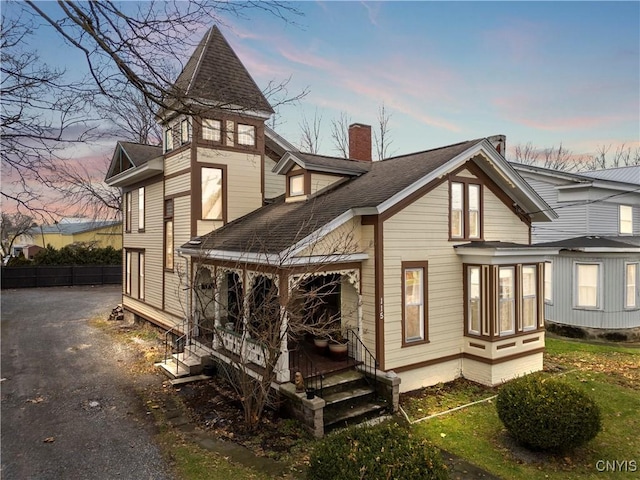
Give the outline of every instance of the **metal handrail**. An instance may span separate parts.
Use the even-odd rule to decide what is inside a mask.
[[[364,344],[357,334],[353,329],[347,329],[346,331],[348,343],[348,356],[360,362],[367,378],[372,378],[373,387],[377,396],[377,370],[380,368],[376,358]]]
[[[290,366],[291,376],[291,381],[294,381],[295,372],[300,371],[304,378],[306,388],[314,388],[316,396],[321,397],[323,396],[323,384],[324,376],[316,366],[309,354],[302,348],[297,347],[293,352],[293,361]]]

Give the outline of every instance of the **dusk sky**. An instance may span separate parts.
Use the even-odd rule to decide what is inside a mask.
[[[529,142],[540,148],[561,144],[576,154],[593,154],[601,145],[640,147],[640,2],[298,2],[293,5],[303,13],[287,22],[253,9],[246,18],[226,17],[221,30],[260,87],[292,77],[288,88],[292,95],[308,88],[309,94],[297,105],[283,107],[279,113],[278,132],[296,145],[300,139],[300,119],[303,112],[310,120],[316,110],[322,117],[323,137],[320,153],[336,154],[330,139],[330,123],[344,111],[353,122],[375,124],[378,108],[383,102],[390,113],[391,154],[408,153],[495,134],[506,134],[508,147]],[[57,37],[40,28],[36,42],[42,60],[67,68],[67,72],[83,68],[80,54]],[[110,155],[114,141],[101,145],[102,155]],[[77,156],[88,156],[86,149]]]

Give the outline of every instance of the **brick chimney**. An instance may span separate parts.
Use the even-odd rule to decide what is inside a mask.
[[[355,123],[349,126],[349,157],[354,160],[368,161],[372,161],[371,125]]]

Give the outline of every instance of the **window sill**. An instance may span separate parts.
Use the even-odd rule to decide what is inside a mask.
[[[590,311],[603,311],[603,308],[601,307],[597,307],[579,306],[573,306],[572,308],[573,310]]]
[[[425,340],[404,341],[404,339],[401,346],[401,348],[410,347],[421,345],[429,344],[431,342],[427,339],[423,339]]]

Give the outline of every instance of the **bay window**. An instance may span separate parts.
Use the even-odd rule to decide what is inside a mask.
[[[498,330],[500,335],[511,334],[515,332],[515,282],[514,267],[499,267],[499,317]]]
[[[574,308],[597,309],[601,309],[601,304],[600,297],[601,293],[600,280],[600,271],[601,265],[596,263],[575,263],[574,280],[575,284],[574,291]]]
[[[544,265],[544,298],[546,303],[552,303],[553,297],[552,293],[553,281],[553,263],[550,261],[546,261]]]
[[[523,330],[528,330],[535,329],[537,325],[537,302],[536,287],[537,283],[536,266],[527,265],[522,267],[522,326]]]
[[[482,286],[481,281],[481,266],[470,266],[468,269],[468,286],[469,290],[468,299],[468,331],[473,334],[480,335],[481,333],[483,305],[481,291]]]

